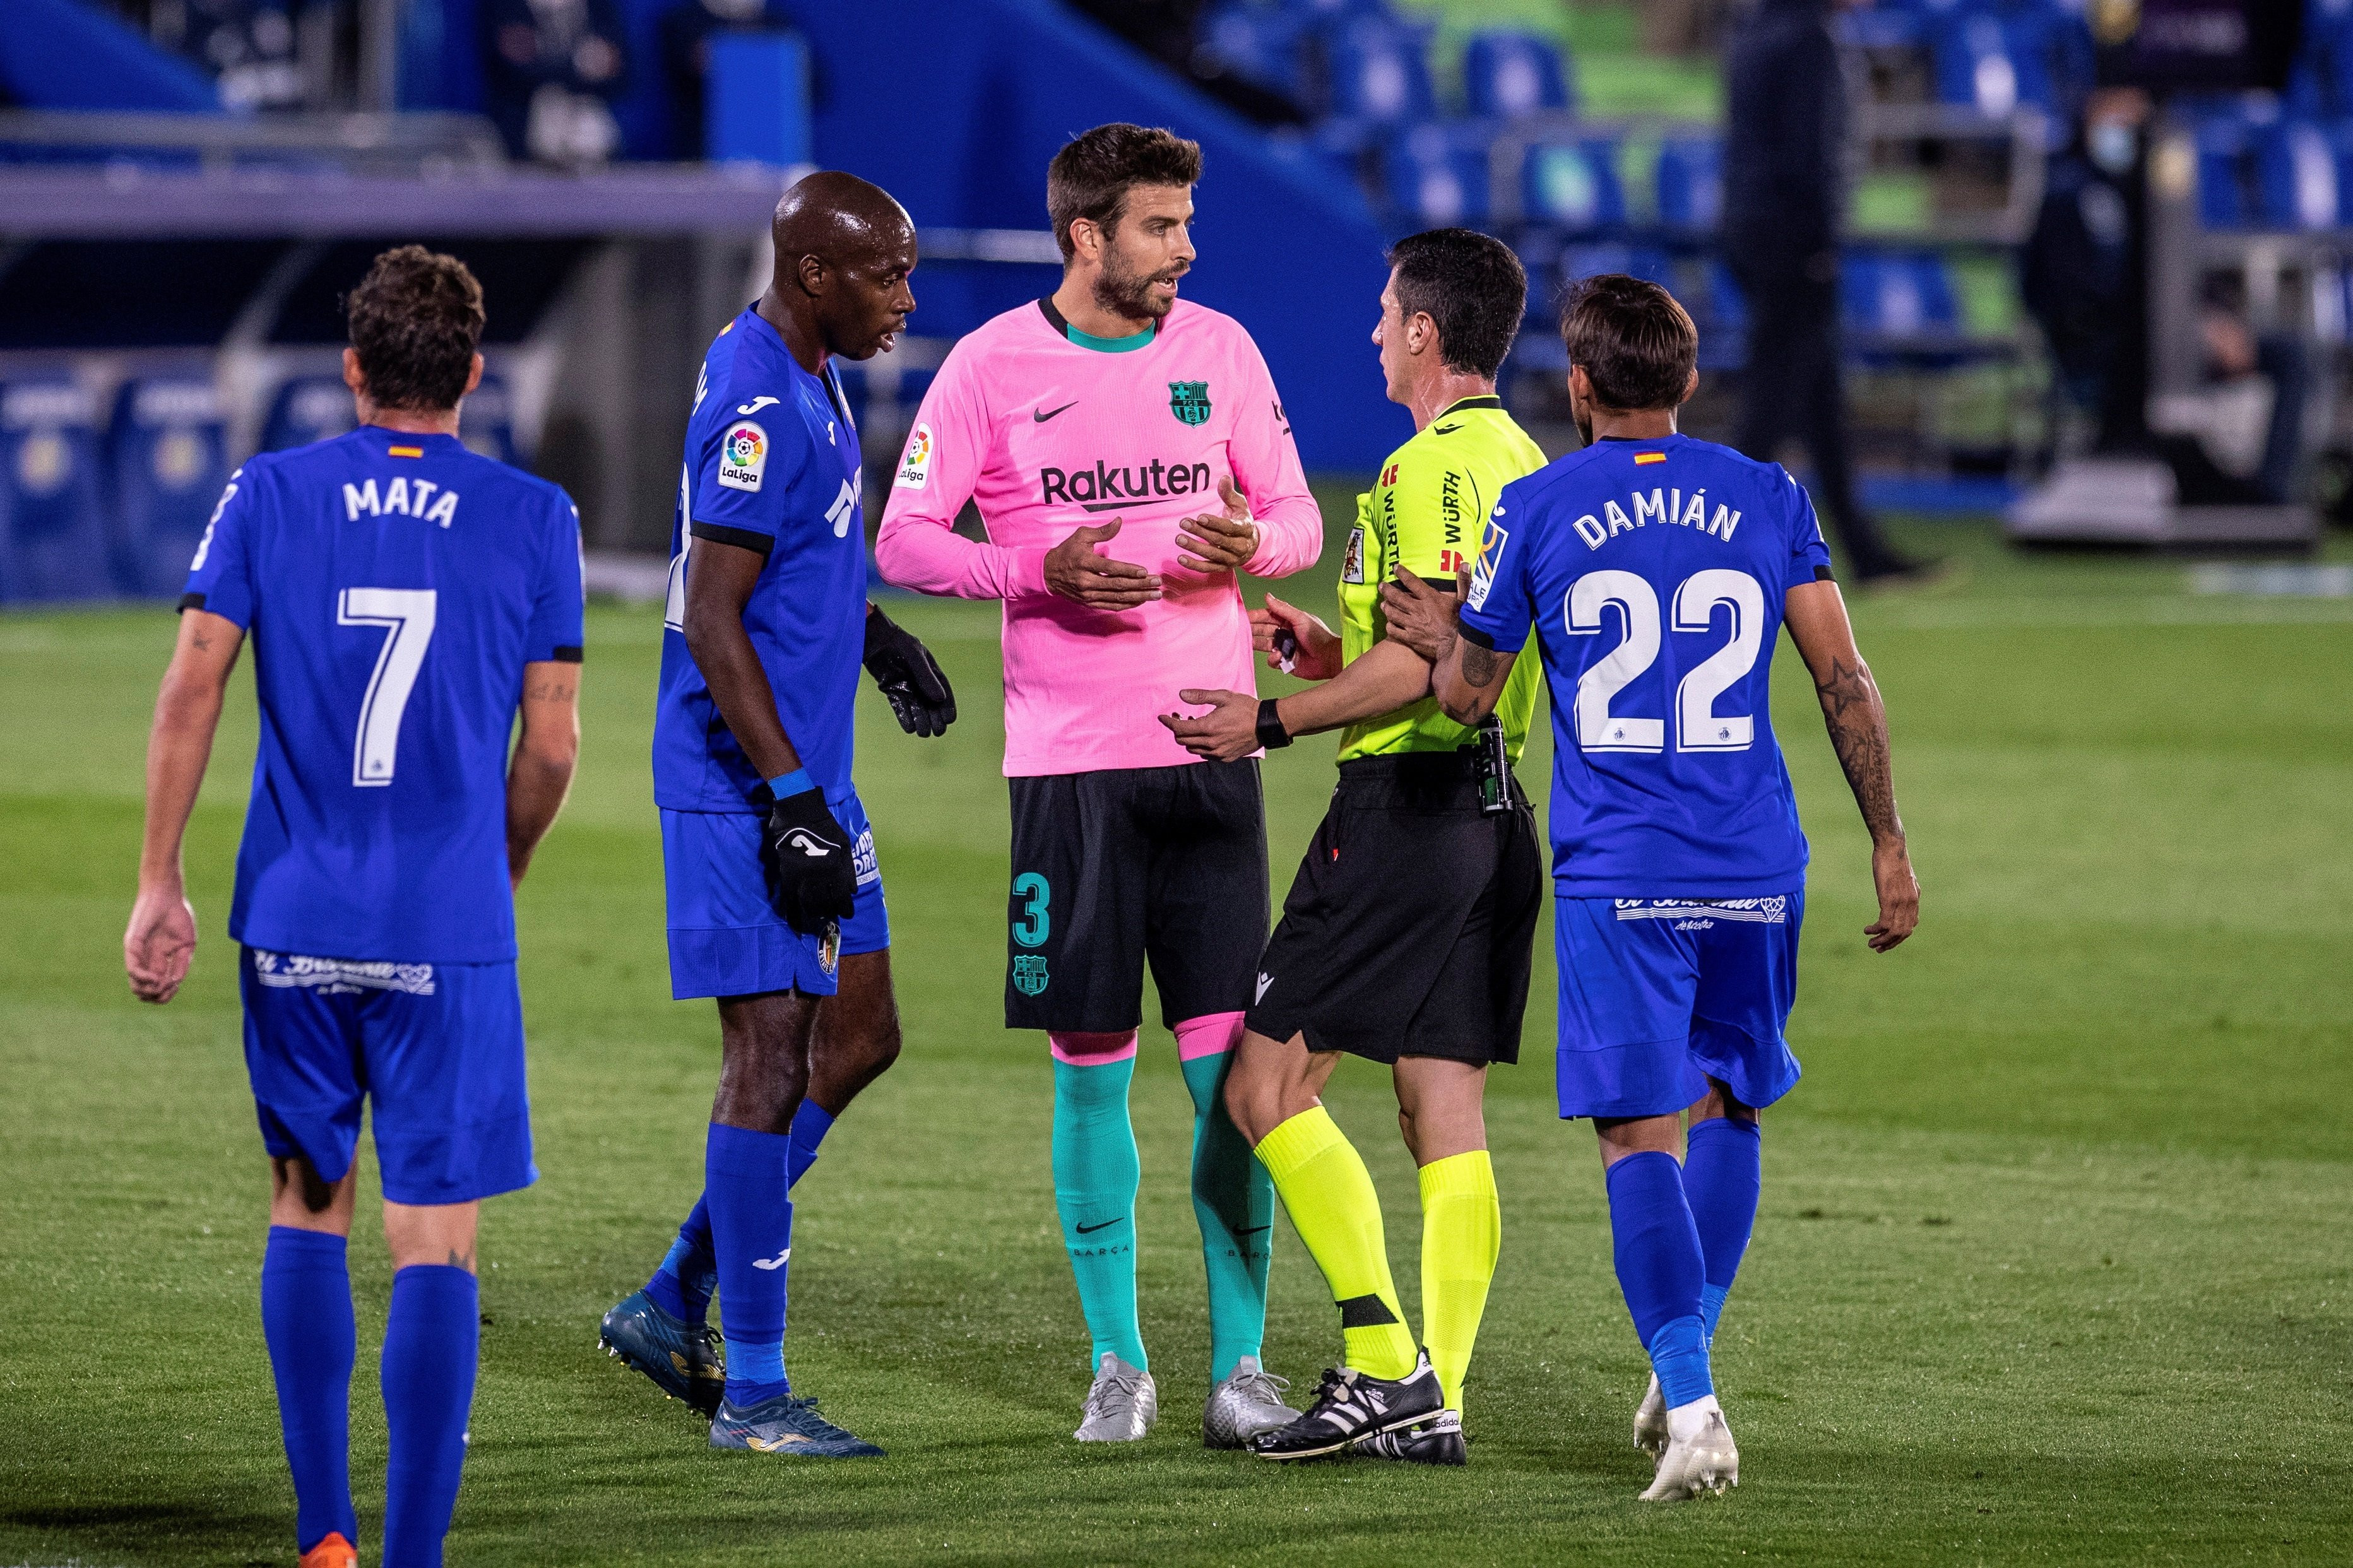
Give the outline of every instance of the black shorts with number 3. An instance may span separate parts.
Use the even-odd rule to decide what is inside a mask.
[[[1008,912],[1007,1026],[1083,1034],[1124,1032],[1140,1025],[1144,968],[1148,956],[1166,1024],[1247,1009],[1269,919],[1267,846],[1258,762],[1244,761],[1011,778],[1011,879]]]
[[[1309,1050],[1347,1052],[1388,1064],[1403,1056],[1439,1057],[1480,1063],[1515,1063],[1544,892],[1543,861],[1533,815],[1514,784],[1510,811],[1483,813],[1469,753],[1421,752],[1344,762],[1330,807],[1306,853],[1261,962],[1246,1027],[1278,1041],[1303,1033]]]

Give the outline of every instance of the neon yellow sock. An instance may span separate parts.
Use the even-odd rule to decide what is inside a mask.
[[[1444,1389],[1449,1408],[1463,1410],[1463,1384],[1500,1248],[1500,1203],[1488,1151],[1481,1149],[1439,1160],[1419,1169],[1419,1187],[1424,1216],[1421,1254],[1424,1342]]]
[[[1346,1366],[1374,1377],[1393,1380],[1409,1375],[1419,1360],[1418,1349],[1405,1326],[1387,1257],[1379,1201],[1361,1158],[1324,1109],[1317,1107],[1281,1122],[1255,1149],[1294,1225],[1324,1274],[1342,1313]]]

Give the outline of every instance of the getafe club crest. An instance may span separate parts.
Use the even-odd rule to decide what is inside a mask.
[[[1049,985],[1048,959],[1042,954],[1017,954],[1014,958],[1012,977],[1014,984],[1024,994],[1033,997],[1041,994]]]
[[[1169,384],[1171,411],[1179,421],[1189,426],[1198,426],[1206,423],[1212,413],[1207,381],[1191,382],[1173,382]]]

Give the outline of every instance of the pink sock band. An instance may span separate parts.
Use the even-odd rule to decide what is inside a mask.
[[[1105,1065],[1132,1058],[1136,1056],[1138,1048],[1136,1031],[1130,1030],[1123,1033],[1089,1033],[1049,1032],[1050,1050],[1054,1060],[1079,1067]]]
[[[1237,1011],[1204,1016],[1178,1022],[1173,1027],[1180,1059],[1186,1061],[1227,1051],[1238,1045],[1243,1032],[1244,1013]]]

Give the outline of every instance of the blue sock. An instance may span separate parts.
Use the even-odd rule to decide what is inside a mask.
[[[1130,1058],[1082,1066],[1059,1060],[1053,1063],[1056,1089],[1051,1137],[1051,1161],[1057,1206],[1083,1314],[1091,1334],[1090,1367],[1109,1351],[1136,1368],[1149,1370],[1140,1334],[1136,1282],[1135,1205],[1141,1166],[1128,1111],[1128,1092],[1134,1063]]]
[[[786,1315],[792,1206],[788,1197],[789,1138],[712,1123],[706,1144],[706,1193],[719,1273],[723,1331],[727,1343],[726,1399],[740,1410],[790,1391],[781,1352]]]
[[[707,1200],[701,1195],[659,1268],[648,1282],[646,1293],[666,1310],[694,1322],[704,1321],[718,1278]],[[815,1161],[823,1141],[837,1119],[812,1100],[804,1099],[789,1127],[788,1182],[795,1185]]]
[[[297,1551],[307,1552],[332,1532],[339,1532],[356,1546],[359,1537],[348,1477],[349,1388],[355,1358],[355,1331],[343,1237],[273,1225],[269,1231],[261,1274],[261,1315],[280,1412],[282,1436],[297,1496]]]
[[[823,1141],[837,1119],[811,1100],[804,1098],[789,1126],[790,1146],[788,1173],[789,1182],[795,1186],[816,1159]]]
[[[1671,1410],[1713,1393],[1700,1309],[1706,1274],[1696,1227],[1684,1194],[1681,1167],[1672,1154],[1651,1150],[1625,1157],[1609,1167],[1606,1179],[1611,1217],[1615,1268],[1639,1338],[1651,1356]]]
[[[1712,1345],[1724,1305],[1751,1237],[1761,1187],[1761,1131],[1758,1122],[1735,1118],[1713,1118],[1691,1125],[1683,1170],[1683,1185],[1699,1236],[1706,1269],[1702,1310],[1705,1337]]]
[[[395,1273],[381,1364],[381,1384],[390,1438],[382,1562],[385,1568],[440,1568],[443,1543],[457,1498],[468,1439],[468,1419],[476,1377],[479,1341],[479,1289],[475,1276],[465,1268],[445,1265],[411,1265]]]
[[[647,1282],[646,1294],[666,1311],[692,1322],[703,1321],[718,1279],[706,1197],[702,1195],[681,1226],[661,1264]]]

